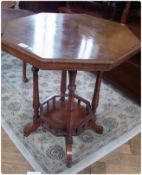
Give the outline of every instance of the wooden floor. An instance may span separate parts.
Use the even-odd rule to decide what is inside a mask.
[[[140,172],[140,164],[141,147],[140,143],[141,144],[140,140],[141,140],[140,134],[139,134],[131,140],[117,149],[106,156],[92,165],[80,172],[79,174],[125,174],[139,174]],[[24,158],[10,139],[3,129],[2,130],[2,135],[1,133],[2,139],[2,143],[1,147],[2,151],[1,150],[2,155],[2,159],[1,164],[2,173],[7,174],[26,174],[28,170],[29,172],[34,171],[30,165]]]

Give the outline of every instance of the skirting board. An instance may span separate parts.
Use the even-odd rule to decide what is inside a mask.
[[[94,153],[93,153],[87,157],[83,160],[79,162],[75,165],[68,169],[62,172],[59,173],[64,174],[75,174],[79,172],[84,169],[90,165],[94,163],[120,146],[125,143],[129,140],[135,136],[139,133],[141,132],[141,126],[140,124],[135,127],[122,135],[118,138],[112,141],[108,144],[104,146]],[[37,172],[45,173],[47,172],[43,172],[42,167],[39,166],[38,162],[36,162],[36,161],[24,146],[18,139],[16,135],[14,133],[9,127],[7,123],[5,122],[3,118],[1,120],[2,126],[5,131],[11,139],[22,154],[28,162],[30,162],[31,165],[33,169]]]

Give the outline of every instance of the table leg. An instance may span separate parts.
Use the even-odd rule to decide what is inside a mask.
[[[67,75],[67,71],[65,70],[62,71],[61,82],[61,89],[60,87],[61,91],[61,97],[62,95],[61,100],[62,101],[66,100],[65,99],[64,97],[66,90],[66,83]]]
[[[40,125],[39,109],[40,104],[39,101],[39,96],[38,81],[38,73],[39,69],[33,66],[32,68],[33,76],[33,107],[34,111],[33,122],[27,125],[24,129],[24,135],[27,136],[29,135],[36,130],[37,130],[37,129]]]
[[[68,85],[69,92],[68,107],[68,112],[69,116],[66,117],[68,117],[67,120],[67,130],[66,143],[67,159],[67,167],[71,167],[72,161],[72,146],[73,142],[72,135],[72,116],[73,106],[72,104],[74,100],[74,96],[75,88],[76,87],[75,84],[75,80],[77,72],[78,71],[70,71],[68,72],[69,74],[69,87]]]
[[[97,107],[98,107],[99,99],[99,95],[101,83],[102,74],[103,72],[98,71],[97,74],[95,87],[93,97],[91,107],[92,105],[92,111],[95,115],[96,111]],[[93,130],[94,130],[98,133],[102,133],[103,131],[103,127],[98,125],[97,125],[95,121],[93,121],[91,126]]]
[[[26,69],[27,63],[23,61],[22,70],[22,76],[23,82],[27,82],[28,80],[26,74]]]

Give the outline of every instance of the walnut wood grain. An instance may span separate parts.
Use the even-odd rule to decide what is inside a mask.
[[[96,132],[101,134],[103,132],[103,128],[96,123],[96,109],[98,105],[101,80],[101,75],[103,71],[107,71],[115,67],[124,62],[133,55],[139,51],[140,47],[140,42],[125,25],[121,25],[121,24],[83,14],[71,14],[42,13],[15,20],[9,23],[2,40],[2,49],[19,58],[23,61],[32,65],[33,77],[33,107],[34,111],[33,122],[27,125],[24,129],[24,134],[27,136],[34,131],[41,125],[46,128],[54,134],[60,136],[65,136],[66,144],[67,162],[67,167],[71,167],[72,159],[72,148],[73,140],[72,136],[81,134],[86,129],[92,128]],[[60,86],[61,95],[54,95],[41,104],[39,101],[38,76],[39,69],[48,70],[62,70],[61,87]],[[75,81],[78,70],[93,71],[98,71],[97,75],[96,84],[93,97],[91,104],[83,98],[75,94]],[[69,79],[68,94],[66,94],[66,74],[68,70]],[[18,45],[21,43],[26,44],[24,48]]]
[[[43,13],[33,15],[19,19],[13,21],[8,23],[7,28],[4,34],[2,41],[2,48],[17,56],[24,61],[42,69],[56,69],[75,70],[79,69],[84,70],[109,70],[117,66],[129,58],[140,50],[140,42],[134,34],[124,25],[114,22],[83,14],[75,14]],[[27,48],[20,47],[18,43],[23,43],[27,45]]]
[[[25,126],[24,131],[24,135],[27,136],[29,135],[36,130],[37,130],[40,125],[40,121],[39,110],[40,103],[39,100],[39,96],[38,81],[38,73],[39,69],[33,66],[32,68],[33,76],[33,107],[34,111],[33,122],[26,125],[28,126]]]

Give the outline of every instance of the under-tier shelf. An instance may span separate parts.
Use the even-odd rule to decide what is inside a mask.
[[[73,135],[77,135],[81,133],[86,129],[89,128],[90,124],[91,123],[93,119],[93,115],[91,109],[90,103],[86,100],[79,96],[75,95],[74,102],[72,102],[72,109],[70,112],[69,107],[69,101],[65,99],[66,100],[61,100],[61,96],[53,96],[46,100],[40,107],[40,114],[41,122],[44,127],[49,130],[54,134],[58,136],[65,136],[67,133],[67,123],[69,119],[70,114],[71,115],[71,119],[72,131]]]

